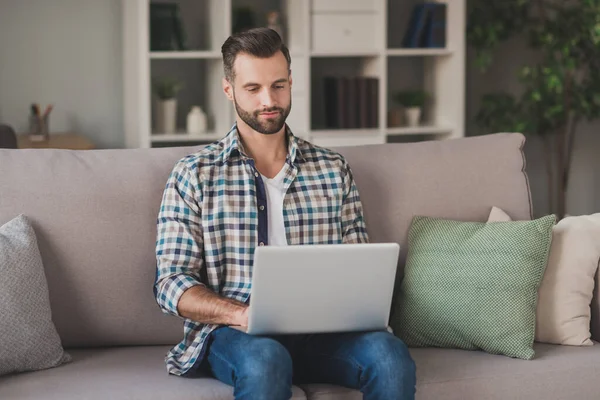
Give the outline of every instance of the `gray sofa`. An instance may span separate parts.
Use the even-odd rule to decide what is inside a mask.
[[[0,225],[22,212],[31,219],[37,234],[49,286],[53,318],[64,345],[74,362],[53,369],[0,377],[0,399],[232,399],[232,388],[207,377],[184,378],[167,375],[164,363],[165,353],[182,338],[182,321],[161,313],[153,298],[155,225],[162,192],[168,175],[175,161],[198,148],[177,148],[75,151],[53,150],[0,150]],[[499,206],[515,219],[530,219],[532,215],[530,194],[522,149],[525,138],[519,134],[498,134],[457,140],[340,148],[352,166],[365,208],[365,215],[372,242],[395,241],[403,244],[402,259],[406,256],[406,235],[412,216],[419,214],[465,220],[485,221],[492,206]],[[600,345],[583,348],[537,344],[535,360],[525,361],[473,351],[442,349],[410,349],[418,368],[418,400],[441,399],[600,399]],[[315,384],[294,388],[295,399],[360,399],[361,393],[329,385]],[[593,312],[594,338],[600,340],[600,321],[596,293]]]

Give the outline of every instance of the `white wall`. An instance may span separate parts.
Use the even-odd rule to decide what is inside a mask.
[[[519,93],[519,84],[516,76],[520,67],[536,60],[527,47],[527,39],[523,37],[517,37],[501,45],[494,54],[494,63],[486,73],[481,73],[474,65],[474,53],[473,49],[468,49],[467,75],[467,134],[478,131],[473,119],[480,105],[481,95],[488,92],[507,91],[511,93]],[[567,212],[574,215],[600,212],[600,120],[593,123],[582,123],[577,132],[567,200]],[[528,173],[534,206],[534,213],[538,216],[548,213],[546,174],[542,144],[538,137],[528,137],[525,146]]]
[[[50,119],[50,129],[55,132],[64,131],[78,132],[88,137],[102,148],[122,147],[124,143],[123,120],[121,21],[121,0],[0,0],[0,121],[13,125],[18,132],[27,131],[27,120],[30,103],[37,102],[44,104],[53,103],[55,107]]]

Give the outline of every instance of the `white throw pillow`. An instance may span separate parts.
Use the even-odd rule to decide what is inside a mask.
[[[71,356],[63,350],[62,344],[52,319],[48,287],[41,257],[37,244],[37,238],[29,220],[22,214],[0,227],[0,376],[14,373],[52,368],[71,361]]]
[[[591,311],[590,306],[593,296],[595,275],[600,263],[600,213],[590,215],[570,216],[558,222],[553,229],[553,237],[547,267],[539,291],[536,318],[536,331],[535,338],[536,342],[580,346],[593,344],[590,331]],[[501,209],[493,207],[487,222],[511,221],[510,217]]]

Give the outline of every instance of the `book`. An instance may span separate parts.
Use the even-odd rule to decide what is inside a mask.
[[[376,128],[378,125],[379,79],[372,77],[360,77],[328,76],[323,79],[324,96],[325,126],[329,129],[345,129]]]
[[[346,95],[345,86],[343,82],[344,78],[335,76],[327,76],[323,78],[324,98],[325,124],[327,128],[334,129],[339,129],[344,127],[344,123],[346,111],[345,101]]]
[[[186,38],[182,23],[178,4],[172,3],[158,3],[152,2],[150,5],[150,11],[149,15],[150,23],[150,51],[156,51],[186,50]]]
[[[367,111],[367,128],[377,128],[379,124],[378,125],[379,99],[379,78],[371,77],[367,77],[367,95],[368,110]]]
[[[411,14],[410,21],[402,42],[402,46],[406,48],[417,48],[421,46],[423,33],[427,20],[429,10],[426,3],[421,3],[414,6]]]
[[[444,3],[429,3],[428,6],[427,20],[424,29],[422,41],[422,46],[428,48],[446,48],[446,21],[447,5]]]
[[[357,78],[353,77],[344,78],[343,84],[345,85],[345,90],[346,94],[345,99],[345,113],[344,115],[345,119],[342,127],[346,129],[353,129],[358,128],[358,114],[356,111],[358,100],[357,93],[357,89],[356,82]]]
[[[423,2],[414,6],[410,17],[409,24],[402,41],[402,46],[406,48],[444,48],[446,45],[446,19],[447,7],[446,3],[427,2]]]
[[[369,100],[368,83],[366,78],[362,77],[358,77],[355,81],[357,89],[356,113],[358,117],[358,121],[357,128],[369,128]]]

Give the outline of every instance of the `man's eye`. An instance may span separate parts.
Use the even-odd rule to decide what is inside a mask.
[[[277,89],[282,89],[285,87],[281,85],[278,85],[274,87]]]
[[[259,89],[255,88],[249,88],[248,91],[251,92],[255,92]]]

